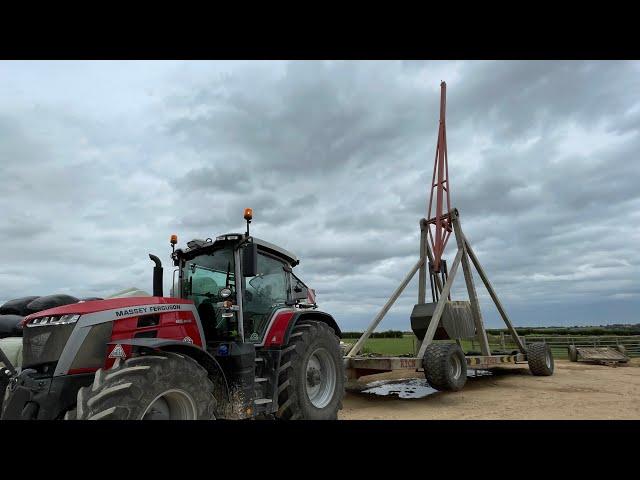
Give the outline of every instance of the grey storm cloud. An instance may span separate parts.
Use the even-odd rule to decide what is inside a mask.
[[[168,235],[178,233],[181,242],[243,229],[242,208],[254,208],[253,234],[294,251],[301,258],[300,275],[317,290],[320,306],[334,314],[345,329],[363,328],[418,258],[419,219],[425,216],[437,131],[440,80],[447,81],[447,120],[452,202],[460,211],[463,227],[517,325],[637,322],[640,303],[640,189],[640,62],[526,61],[445,61],[130,62],[0,62],[0,173],[3,181],[0,196],[0,300],[31,294],[70,293],[80,296],[105,295],[133,285],[150,290],[151,270],[146,254],[152,251],[168,261]],[[381,328],[409,328],[408,316],[418,290],[415,279]],[[479,291],[489,326],[500,326],[483,288]],[[466,295],[460,278],[453,291],[459,299]],[[453,243],[445,256],[451,261]]]

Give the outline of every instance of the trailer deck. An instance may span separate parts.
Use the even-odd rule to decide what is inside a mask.
[[[356,356],[354,357],[345,357],[345,365],[348,379],[357,379],[364,376],[400,370],[419,371],[423,371],[421,358],[417,357],[370,356],[368,357]],[[467,369],[480,369],[485,370],[510,364],[516,364],[527,363],[527,355],[518,352],[510,353],[502,353],[496,352],[490,356],[476,355],[465,355]]]

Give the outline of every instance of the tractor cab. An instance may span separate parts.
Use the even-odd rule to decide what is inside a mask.
[[[195,239],[187,243],[187,250],[177,249],[172,253],[175,269],[172,296],[193,301],[201,320],[206,344],[211,345],[220,342],[245,342],[263,345],[269,321],[278,309],[290,309],[294,306],[315,308],[315,303],[306,303],[309,291],[307,286],[293,274],[292,268],[300,262],[295,255],[273,244],[250,236],[247,228],[246,234],[234,233],[221,235],[213,239],[200,240]]]

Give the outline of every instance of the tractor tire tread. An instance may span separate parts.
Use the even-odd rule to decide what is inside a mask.
[[[275,417],[284,420],[294,420],[298,419],[311,420],[337,420],[338,411],[342,408],[342,402],[345,392],[346,375],[342,366],[342,356],[340,348],[339,339],[331,328],[324,322],[304,319],[294,326],[287,345],[283,346],[282,352],[281,365],[278,371],[278,410]],[[307,393],[304,389],[305,379],[300,377],[305,354],[311,354],[310,349],[317,344],[322,344],[332,352],[337,363],[336,390],[333,398],[326,407],[319,409],[313,406],[306,397]]]
[[[116,361],[111,369],[100,369],[96,372],[93,384],[78,390],[76,408],[67,412],[65,419],[90,420],[104,419],[127,420],[140,419],[144,410],[155,396],[172,387],[178,387],[191,395],[196,407],[198,420],[215,418],[216,400],[213,394],[214,386],[205,369],[191,357],[163,351],[161,355],[138,356],[122,361]]]

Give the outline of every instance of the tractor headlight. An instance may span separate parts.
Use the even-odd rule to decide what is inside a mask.
[[[51,324],[65,324],[76,323],[80,317],[80,315],[78,314],[66,314],[68,315],[64,315],[60,316],[58,320],[51,322]]]
[[[52,325],[64,325],[74,323],[76,323],[81,316],[78,314],[66,314],[68,315],[56,316],[47,316],[33,319],[26,324],[27,327],[45,326]]]

